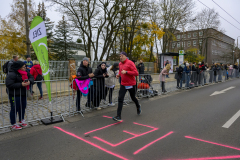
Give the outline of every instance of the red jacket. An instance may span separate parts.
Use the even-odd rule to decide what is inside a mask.
[[[32,76],[33,74],[34,80],[35,80],[38,74],[42,75],[42,71],[40,65],[38,64],[36,65],[35,65],[31,68],[30,73]]]
[[[127,59],[123,62],[120,62],[119,65],[119,75],[121,78],[121,85],[126,86],[132,86],[136,85],[136,81],[135,76],[138,76],[139,75],[136,67],[134,63],[131,61]],[[121,74],[121,71],[124,70],[128,72],[125,74]]]

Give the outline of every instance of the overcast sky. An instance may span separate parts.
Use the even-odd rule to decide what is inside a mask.
[[[236,21],[232,18],[220,8],[211,0],[200,0],[200,1],[208,6],[208,7],[216,9],[220,15],[238,28],[240,29],[240,8],[239,10],[240,4],[240,0],[213,0],[217,3],[226,11],[238,21]],[[221,28],[222,28],[226,31],[225,34],[235,39],[235,41],[239,35],[240,37],[240,30],[237,29],[227,22],[221,18],[220,17],[221,23]],[[1,0],[0,10],[0,14],[3,19],[11,10],[10,5],[12,2],[12,0]],[[47,8],[47,15],[50,19],[56,23],[60,20],[61,20],[62,15],[57,12],[53,9]],[[198,2],[198,0],[195,0],[196,4],[196,10],[199,11],[204,8],[206,8],[205,6]],[[32,0],[37,4],[40,2],[42,2],[42,0]],[[239,36],[239,40],[240,42],[240,38]]]

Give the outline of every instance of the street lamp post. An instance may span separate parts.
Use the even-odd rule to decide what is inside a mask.
[[[233,49],[233,66],[234,64],[234,53],[235,51]]]
[[[238,39],[240,36],[238,36],[237,39],[237,49],[238,47]]]

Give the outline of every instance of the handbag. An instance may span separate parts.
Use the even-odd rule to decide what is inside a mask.
[[[42,81],[43,80],[43,76],[39,74],[37,70],[34,68],[35,70],[38,74],[35,80],[36,81]]]

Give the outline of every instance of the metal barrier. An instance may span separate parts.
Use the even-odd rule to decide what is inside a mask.
[[[41,124],[42,119],[50,118],[52,112],[54,116],[73,116],[79,114],[83,114],[87,112],[91,112],[96,109],[97,110],[109,107],[117,107],[118,99],[118,94],[120,86],[118,79],[112,88],[106,86],[96,78],[92,79],[93,84],[90,88],[87,96],[83,96],[82,93],[73,87],[73,80],[70,86],[69,81],[65,79],[55,80],[50,80],[51,86],[51,94],[52,100],[50,105],[49,101],[45,84],[44,86],[45,81],[36,82],[31,88],[35,93],[32,95],[28,93],[31,91],[26,91],[25,95],[29,96],[15,96],[15,90],[13,91],[14,95],[10,98],[7,93],[9,93],[4,83],[0,83],[1,100],[0,103],[1,107],[0,120],[0,133],[3,133],[11,131],[10,126],[12,126],[10,117],[10,113],[17,119],[17,113],[20,113],[20,121],[23,116],[21,107],[15,108],[11,107],[13,104],[17,107],[16,104],[21,104],[26,101],[25,121],[31,126]],[[215,83],[221,81],[226,81],[228,76],[234,78],[239,76],[239,70],[233,70],[228,71],[224,70],[216,72],[209,70],[201,73],[191,72],[189,74],[183,73],[181,77],[170,78],[165,80],[164,83],[160,83],[159,78],[159,74],[142,74],[136,77],[137,82],[135,88],[136,92],[136,96],[139,99],[146,97],[147,98],[164,94],[178,90],[176,86],[184,88],[191,88],[211,83]],[[124,99],[124,105],[129,105],[132,101],[128,92]],[[24,97],[24,99],[19,99],[19,97]],[[175,73],[169,77],[173,77]],[[42,95],[43,99],[39,99]],[[40,90],[42,85],[42,91]]]

